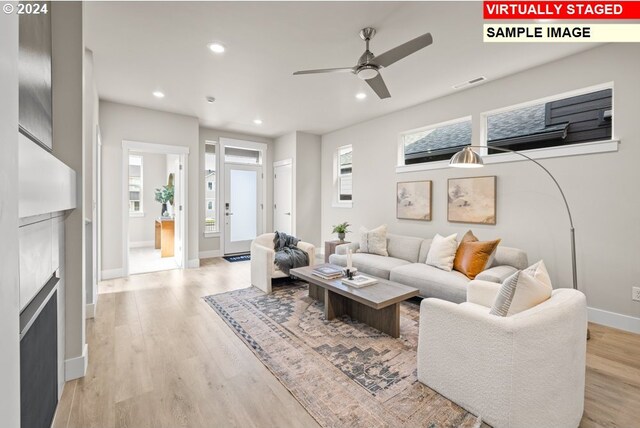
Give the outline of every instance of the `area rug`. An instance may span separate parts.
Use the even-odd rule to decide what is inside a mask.
[[[225,256],[222,258],[229,262],[233,262],[248,261],[250,260],[250,254],[240,254],[242,255]]]
[[[477,418],[460,407],[417,381],[416,356],[418,333],[419,306],[414,303],[403,303],[401,309],[401,338],[395,339],[368,326],[345,317],[330,321],[324,320],[323,305],[309,297],[306,283],[299,282],[281,286],[268,295],[253,287],[205,297],[206,301],[318,422],[322,427],[470,427],[479,426]]]

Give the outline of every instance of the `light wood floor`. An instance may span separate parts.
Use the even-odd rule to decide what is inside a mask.
[[[200,269],[177,270],[132,276],[128,279],[101,282],[96,318],[87,322],[87,339],[89,346],[89,364],[85,378],[66,383],[53,428],[168,427],[318,427],[306,411],[200,297],[207,295],[247,287],[250,283],[248,262],[229,263],[221,259],[208,259]],[[636,413],[640,407],[640,336],[591,324],[592,337],[588,345],[585,411],[582,427],[639,427],[640,419]]]

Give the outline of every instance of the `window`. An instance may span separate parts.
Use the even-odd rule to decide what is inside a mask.
[[[560,146],[597,141],[611,140],[613,115],[612,104],[612,89],[604,89],[568,97],[561,97],[550,101],[531,104],[527,106],[514,108],[486,115],[486,142],[489,147],[494,146],[518,151],[532,149]]]
[[[129,180],[128,184],[129,190],[129,211],[131,216],[142,215],[143,213],[143,201],[142,197],[143,193],[143,160],[142,156],[136,155],[129,155]]]
[[[236,163],[259,165],[262,163],[261,160],[260,151],[259,150],[231,147],[226,146],[224,156],[225,162]]]
[[[436,161],[447,160],[462,147],[466,145],[470,145],[472,140],[472,126],[470,117],[459,119],[422,128],[401,134],[402,157],[401,162],[405,165],[424,163]]]
[[[335,167],[336,175],[335,179],[336,187],[336,200],[338,205],[347,206],[351,206],[352,196],[352,174],[353,170],[352,163],[352,146],[350,145],[338,148],[336,155],[336,163]]]
[[[213,233],[218,232],[218,228],[216,202],[216,148],[215,144],[206,143],[205,146],[205,169],[204,173],[205,187],[205,233]]]

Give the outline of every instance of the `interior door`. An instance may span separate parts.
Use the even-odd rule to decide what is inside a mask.
[[[274,227],[275,231],[282,232],[289,234],[294,234],[292,224],[292,163],[285,164],[274,166]]]
[[[183,156],[177,156],[171,169],[174,173],[174,227],[174,258],[179,268],[183,268],[183,250],[184,252],[183,237],[184,207],[184,167],[182,161]]]
[[[255,165],[225,164],[225,204],[224,208],[225,224],[225,254],[246,253],[250,251],[251,241],[262,232],[261,212],[262,208],[262,187],[261,166]]]

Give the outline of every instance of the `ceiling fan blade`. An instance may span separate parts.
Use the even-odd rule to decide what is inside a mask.
[[[432,44],[433,40],[431,33],[427,33],[389,50],[375,57],[373,62],[383,67],[387,67],[392,64]]]
[[[381,75],[379,74],[374,78],[370,79],[366,80],[366,81],[373,90],[379,97],[381,99],[390,98],[391,96],[385,83]]]
[[[292,74],[295,75],[312,74],[325,73],[330,73],[349,72],[353,73],[355,68],[351,67],[346,67],[344,68],[337,68],[321,69],[309,70],[297,71]]]

